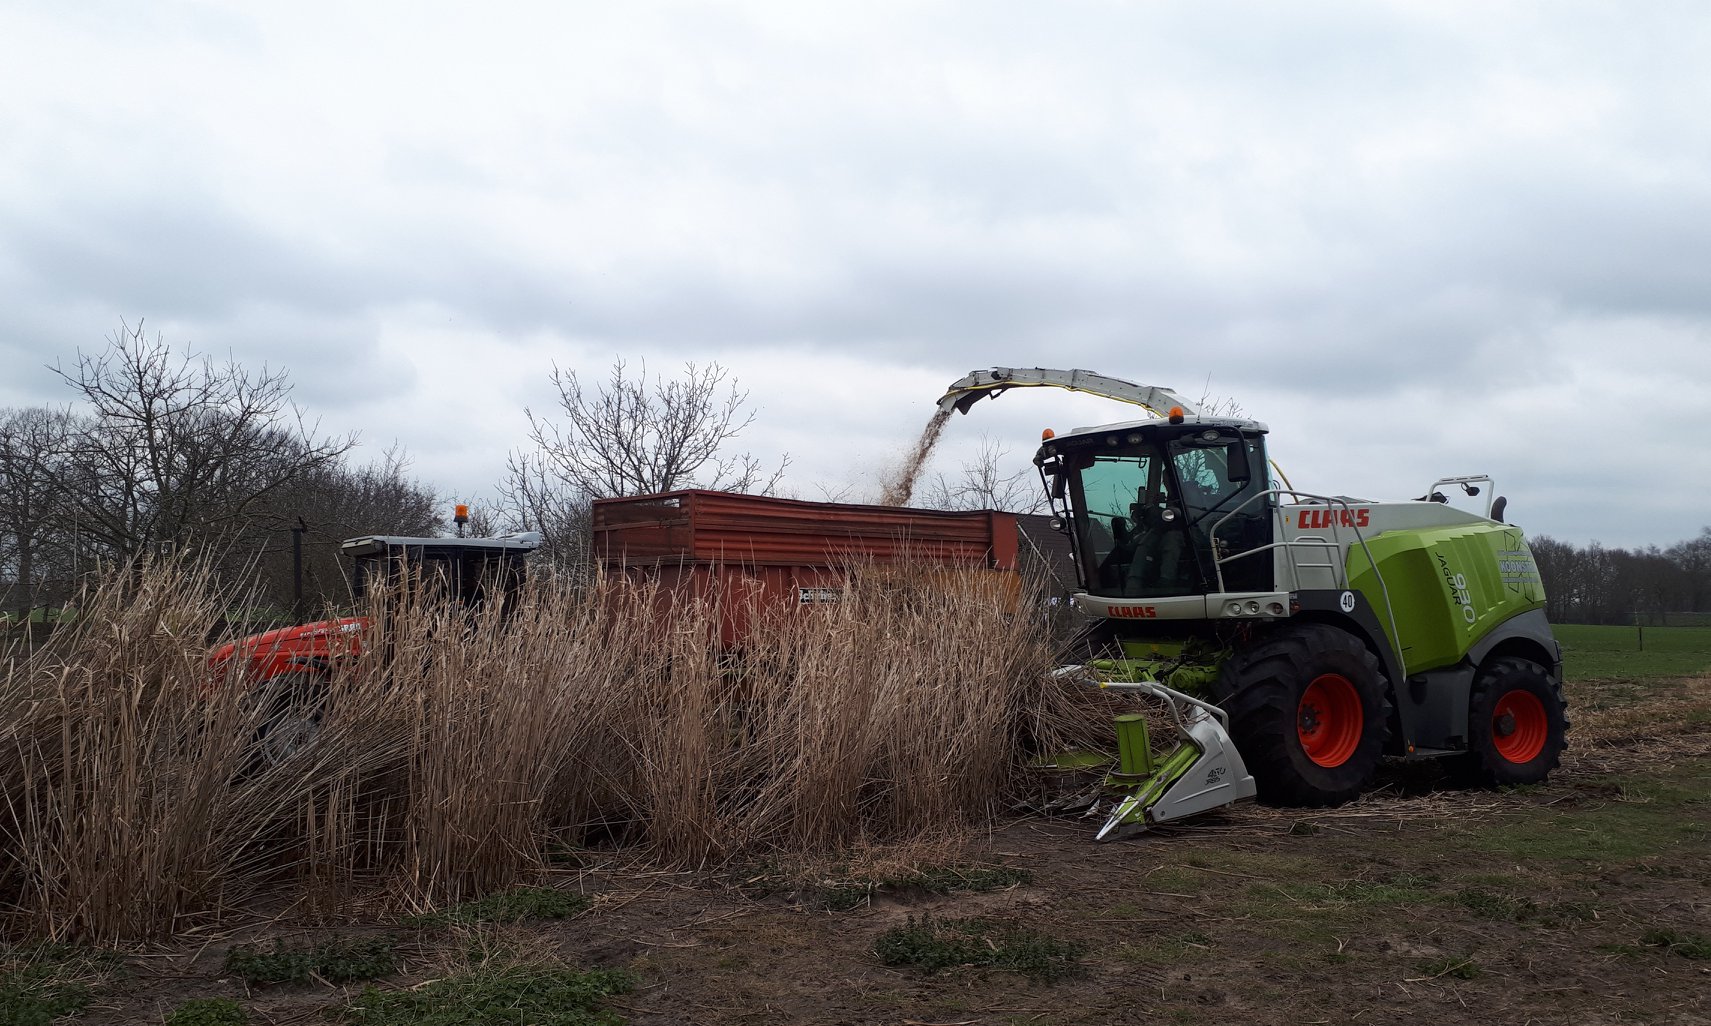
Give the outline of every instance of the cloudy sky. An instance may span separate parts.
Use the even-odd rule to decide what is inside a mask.
[[[370,453],[397,440],[448,498],[490,494],[506,452],[525,439],[524,407],[547,408],[552,364],[599,376],[617,355],[670,373],[687,361],[719,361],[749,390],[756,414],[745,447],[793,459],[787,485],[805,498],[848,488],[861,498],[918,432],[946,383],[988,365],[1075,367],[1232,399],[1273,428],[1273,452],[1299,488],[1378,497],[1417,495],[1438,475],[1491,472],[1523,527],[1581,543],[1671,544],[1711,522],[1711,6],[1690,2],[1039,2],[433,3],[6,2],[0,26],[0,406],[61,399],[47,364],[101,344],[123,318],[201,350],[290,368],[299,400],[334,430],[360,430]],[[949,428],[938,466],[951,471],[987,434],[1025,461],[1041,429],[1130,418],[1128,407],[1037,390],[982,404]]]

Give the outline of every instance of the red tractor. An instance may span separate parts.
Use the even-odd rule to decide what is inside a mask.
[[[209,664],[220,680],[237,679],[256,687],[271,705],[257,735],[263,761],[276,762],[303,744],[318,726],[318,706],[335,663],[358,656],[369,618],[349,616],[276,629],[227,643],[211,653]],[[523,582],[525,557],[543,543],[542,534],[530,532],[489,538],[365,536],[344,540],[340,551],[353,559],[352,591],[359,603],[378,582],[395,582],[404,577],[436,583],[450,599],[474,610],[496,600],[504,603]]]

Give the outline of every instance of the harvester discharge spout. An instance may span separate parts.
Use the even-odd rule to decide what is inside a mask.
[[[1197,407],[1167,387],[1143,385],[1085,370],[1064,370],[1044,368],[1012,368],[999,367],[973,371],[950,386],[936,405],[943,411],[955,410],[964,414],[981,398],[995,398],[1012,387],[1049,387],[1090,394],[1140,406],[1159,416],[1165,416],[1173,407],[1191,417],[1199,412]]]

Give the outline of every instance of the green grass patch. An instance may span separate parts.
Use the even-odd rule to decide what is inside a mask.
[[[1645,932],[1641,937],[1641,945],[1652,948],[1660,948],[1671,954],[1694,960],[1711,960],[1711,938],[1695,933],[1678,931],[1671,929],[1653,929]]]
[[[1232,871],[1263,879],[1284,880],[1296,879],[1312,875],[1323,867],[1314,860],[1274,851],[1228,847],[1223,849],[1213,848],[1190,851],[1178,858],[1178,865],[1192,869],[1201,868],[1213,870],[1215,875]]]
[[[1472,980],[1481,975],[1483,971],[1471,955],[1459,958],[1445,957],[1429,960],[1419,964],[1418,969],[1427,979],[1438,979],[1446,976],[1461,980]]]
[[[1238,907],[1240,913],[1283,930],[1283,939],[1303,942],[1327,940],[1346,928],[1350,915],[1365,921],[1378,909],[1395,909],[1426,904],[1436,898],[1424,878],[1402,874],[1377,880],[1356,879],[1325,882],[1253,883],[1243,889]]]
[[[1149,966],[1161,966],[1174,964],[1193,954],[1209,952],[1215,945],[1214,939],[1203,932],[1192,930],[1160,936],[1145,943],[1122,945],[1113,952],[1118,958]]]
[[[1684,854],[1696,859],[1704,844],[1707,819],[1704,796],[1711,791],[1711,775],[1703,764],[1691,764],[1645,776],[1613,776],[1601,779],[1613,796],[1603,803],[1562,810],[1545,806],[1523,809],[1480,827],[1455,827],[1450,830],[1465,847],[1523,860],[1610,865],[1633,865]]]
[[[226,956],[225,969],[252,985],[267,985],[308,982],[317,978],[333,984],[373,980],[396,972],[398,967],[392,940],[387,937],[353,941],[335,940],[309,946],[291,946],[277,941],[268,949],[247,945],[236,946]]]
[[[1498,891],[1493,891],[1475,887],[1462,890],[1455,895],[1455,902],[1479,918],[1552,927],[1561,927],[1597,920],[1596,911],[1591,904],[1584,902],[1543,902]]]
[[[1196,895],[1216,879],[1212,874],[1200,872],[1198,869],[1178,866],[1168,866],[1147,873],[1143,887],[1149,892],[1171,894]]]
[[[586,910],[592,904],[586,897],[552,888],[540,887],[519,887],[495,893],[438,912],[412,918],[410,922],[416,925],[449,925],[510,924],[539,919],[565,919]]]
[[[61,944],[36,944],[16,946],[0,946],[0,1026],[47,1026],[59,1017],[73,1014],[84,1008],[92,998],[96,988],[112,976],[121,963],[109,952]]]
[[[1418,904],[1430,900],[1432,894],[1411,877],[1406,877],[1403,882],[1350,880],[1327,883],[1299,883],[1255,885],[1249,889],[1249,895],[1263,902],[1269,896],[1280,896],[1296,904],[1313,908]]]
[[[190,999],[176,1007],[165,1019],[165,1026],[247,1026],[249,1019],[247,1014],[237,1002],[225,998]]]
[[[875,894],[919,892],[942,895],[989,892],[1030,883],[1034,877],[1028,870],[992,865],[968,865],[927,868],[900,874],[877,876],[853,876],[822,883],[808,889],[815,903],[831,911],[849,911],[867,904]]]
[[[635,984],[632,975],[618,970],[578,971],[564,968],[529,965],[514,965],[499,967],[484,966],[410,990],[385,992],[369,987],[342,1011],[343,1021],[368,1026],[516,1026],[521,1023],[533,1026],[620,1026],[625,1020],[604,1006],[607,998],[630,991]]]
[[[955,864],[884,873],[855,870],[845,863],[818,870],[792,870],[771,863],[746,871],[737,883],[751,898],[783,894],[800,903],[833,911],[848,911],[865,906],[879,893],[915,893],[943,895],[989,892],[1031,883],[1034,875],[1028,870],[989,864]]]
[[[1618,678],[1634,679],[1694,676],[1711,673],[1711,627],[1650,627],[1575,625],[1553,625],[1555,635],[1564,648],[1564,674],[1571,680]]]
[[[1277,882],[1311,878],[1321,872],[1323,867],[1313,861],[1293,855],[1229,847],[1221,849],[1188,850],[1174,856],[1169,864],[1150,871],[1145,875],[1143,888],[1147,892],[1196,896],[1209,890],[1219,895],[1228,894],[1232,883],[1230,874]]]
[[[878,938],[873,949],[883,965],[916,967],[930,973],[961,967],[991,968],[1018,972],[1036,979],[1052,981],[1081,972],[1080,958],[1086,946],[1074,941],[1063,941],[1022,927],[980,919],[944,919],[927,915],[918,920],[911,917],[905,925],[888,930]]]
[[[35,607],[28,612],[28,623],[39,624],[49,623],[58,624],[75,622],[77,612],[62,607],[58,608]],[[22,626],[26,619],[15,610],[0,612],[0,627]]]
[[[1405,910],[1416,909],[1441,901],[1429,878],[1405,873],[1391,874],[1375,879],[1313,880],[1327,871],[1324,866],[1315,874],[1304,873],[1289,882],[1261,882],[1249,884],[1233,895],[1232,912],[1252,921],[1263,934],[1274,939],[1290,953],[1303,955],[1322,946],[1340,942],[1377,920],[1400,916]]]

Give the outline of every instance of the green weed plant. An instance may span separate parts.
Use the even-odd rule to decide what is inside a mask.
[[[604,1006],[607,998],[633,990],[634,978],[623,970],[582,970],[526,965],[484,966],[410,990],[390,991],[368,988],[343,1011],[344,1022],[364,1026],[621,1026],[624,1019]]]
[[[1086,947],[1078,942],[1060,940],[1022,927],[979,919],[941,919],[927,915],[885,932],[875,943],[875,953],[885,965],[914,967],[932,973],[963,967],[989,968],[1012,971],[1049,982],[1081,972],[1080,958]]]
[[[291,946],[277,940],[269,949],[243,944],[229,951],[225,961],[226,970],[253,985],[304,984],[316,978],[335,984],[378,979],[396,972],[398,967],[393,942],[389,937],[360,940],[335,940],[309,946]]]
[[[411,921],[418,925],[451,925],[512,924],[533,920],[569,918],[587,909],[591,903],[586,897],[551,888],[526,886],[498,892],[438,912],[416,917]]]
[[[226,998],[191,999],[182,1003],[167,1016],[164,1026],[247,1026],[249,1019],[247,1014],[237,1002]]]

